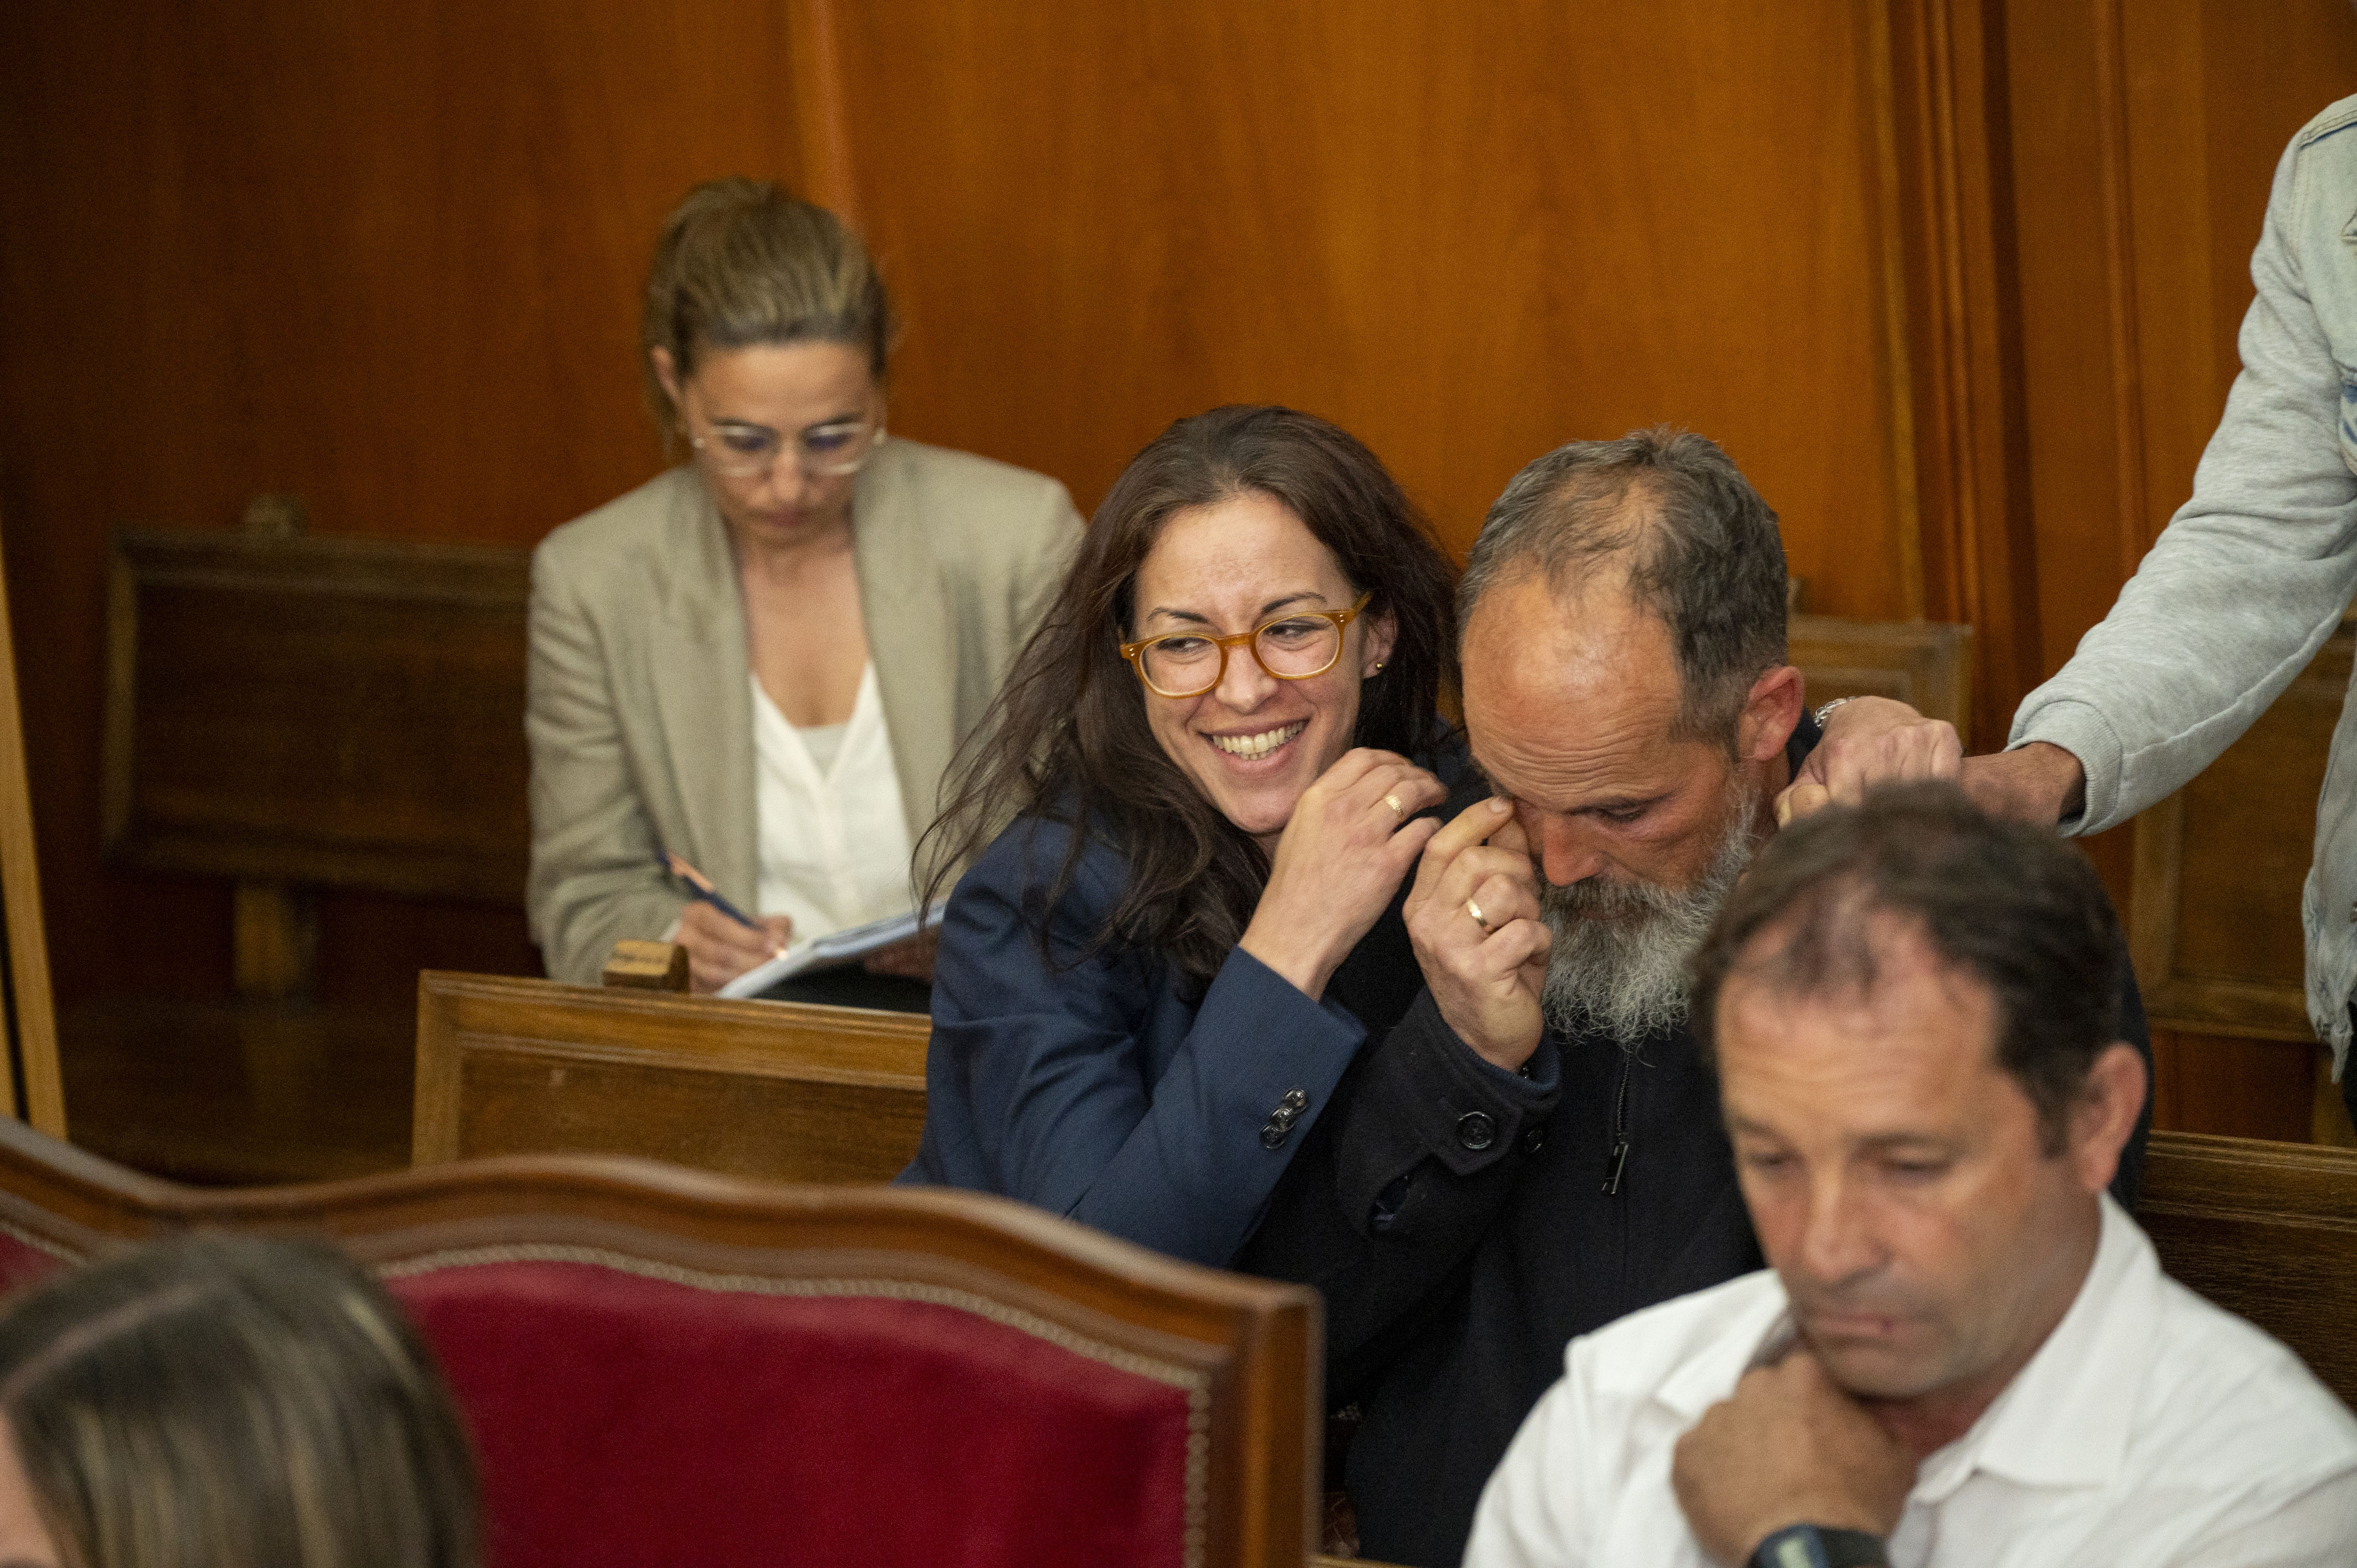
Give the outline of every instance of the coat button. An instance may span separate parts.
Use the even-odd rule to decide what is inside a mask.
[[[1543,1127],[1534,1126],[1525,1131],[1520,1142],[1521,1150],[1525,1155],[1534,1155],[1544,1147],[1544,1136]]]
[[[1286,1090],[1280,1101],[1281,1106],[1298,1112],[1307,1109],[1309,1103],[1309,1098],[1304,1090],[1298,1088]]]
[[[1465,1112],[1457,1122],[1457,1134],[1460,1145],[1468,1151],[1478,1152],[1488,1150],[1496,1141],[1497,1130],[1494,1119],[1487,1113],[1477,1111]]]

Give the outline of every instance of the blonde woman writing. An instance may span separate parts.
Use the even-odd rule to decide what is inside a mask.
[[[884,287],[858,239],[830,214],[766,184],[725,179],[694,188],[662,226],[646,292],[641,337],[651,403],[692,459],[549,535],[534,555],[527,728],[533,757],[531,927],[554,977],[592,982],[617,938],[673,938],[688,948],[694,987],[713,991],[793,940],[820,936],[908,908],[911,843],[931,819],[942,774],[1061,578],[1081,525],[1063,487],[1041,475],[886,435],[886,360],[893,323]],[[688,895],[658,864],[667,851],[696,865],[752,926]],[[915,948],[879,954],[870,967],[921,978],[928,961]]]

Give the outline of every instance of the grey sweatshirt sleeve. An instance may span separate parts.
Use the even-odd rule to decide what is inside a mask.
[[[2357,206],[2357,191],[2321,189],[2315,159],[2303,172],[2299,139],[2281,160],[2252,268],[2257,293],[2240,330],[2241,372],[2197,470],[2193,495],[2174,517],[2103,622],[2088,632],[2062,671],[2023,700],[2008,745],[2047,740],[2076,755],[2087,773],[2085,811],[2063,831],[2093,833],[2128,819],[2181,787],[2240,736],[2308,663],[2357,592],[2357,482],[2344,452],[2357,447],[2357,433],[2344,430],[2344,381],[2357,390],[2357,371],[2340,367],[2303,274],[2298,239],[2317,230],[2322,206],[2337,203],[2336,231]],[[2356,248],[2332,262],[2357,264]]]

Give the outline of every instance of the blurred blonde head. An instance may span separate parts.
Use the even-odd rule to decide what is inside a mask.
[[[880,386],[896,324],[884,285],[860,238],[826,209],[792,197],[776,184],[734,177],[696,185],[663,221],[645,288],[640,333],[641,362],[649,402],[669,440],[679,430],[680,413],[655,367],[655,350],[662,349],[683,383],[707,351],[812,341],[842,343],[858,349]]]
[[[325,1245],[199,1234],[140,1249],[45,1283],[0,1317],[0,1415],[59,1563],[77,1568],[477,1568],[479,1526],[474,1468],[463,1429],[425,1348],[383,1291],[351,1261]]]

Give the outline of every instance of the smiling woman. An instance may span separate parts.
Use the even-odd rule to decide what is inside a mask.
[[[593,980],[616,938],[677,936],[698,989],[714,990],[787,943],[899,913],[909,906],[910,854],[957,741],[974,726],[1062,572],[1080,522],[1060,484],[985,459],[886,436],[885,370],[893,321],[882,284],[857,238],[828,213],[769,185],[726,179],[695,188],[664,224],[647,285],[641,333],[649,400],[668,438],[682,438],[694,459],[550,535],[534,555],[528,728],[533,755],[532,928],[556,978]],[[696,866],[726,900],[694,901],[659,867],[666,851]],[[927,961],[913,948],[871,958],[870,969],[921,979]]]
[[[937,968],[924,1142],[905,1179],[1003,1192],[1175,1254],[1218,1265],[1230,1261],[1362,1040],[1397,1021],[1421,983],[1396,901],[1463,760],[1437,703],[1453,672],[1452,569],[1396,485],[1365,446],[1327,422],[1281,408],[1233,407],[1180,421],[1133,460],[1093,520],[1062,592],[1020,657],[989,722],[953,770],[952,804],[920,848],[936,887],[969,862],[951,900]]]

